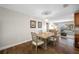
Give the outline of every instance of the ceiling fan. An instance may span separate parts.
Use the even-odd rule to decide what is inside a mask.
[[[50,15],[51,13],[51,11],[43,11],[42,14],[45,15]]]
[[[65,8],[69,6],[69,4],[64,4],[63,7]]]

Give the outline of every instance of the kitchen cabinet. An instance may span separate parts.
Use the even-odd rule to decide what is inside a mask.
[[[75,47],[79,48],[79,34],[75,34]]]

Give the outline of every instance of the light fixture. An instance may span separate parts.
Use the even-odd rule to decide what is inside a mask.
[[[46,17],[45,22],[48,22],[48,19]]]
[[[42,15],[50,15],[51,13],[51,11],[44,11],[43,10]]]
[[[63,7],[65,8],[69,6],[68,4],[64,4]]]

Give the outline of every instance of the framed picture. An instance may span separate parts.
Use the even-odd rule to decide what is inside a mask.
[[[42,28],[42,22],[38,22],[38,28]]]
[[[30,20],[30,28],[36,28],[36,21],[34,20]]]

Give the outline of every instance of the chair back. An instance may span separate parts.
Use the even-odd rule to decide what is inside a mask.
[[[50,30],[48,31],[54,33],[55,37],[57,35],[57,31],[55,30]]]
[[[40,30],[37,32],[41,33],[44,31]]]
[[[31,32],[32,38],[33,41],[37,41],[37,34],[35,32]]]

